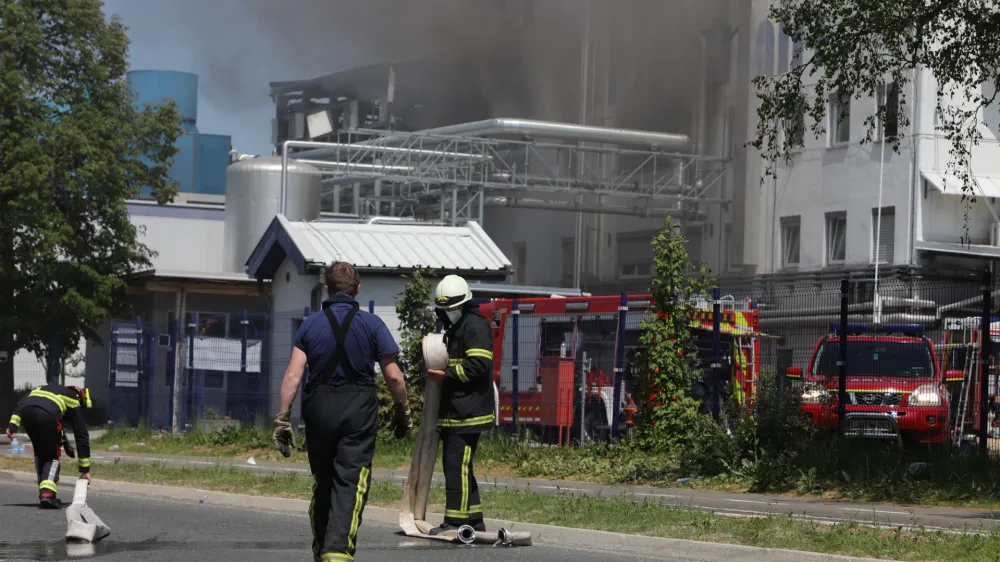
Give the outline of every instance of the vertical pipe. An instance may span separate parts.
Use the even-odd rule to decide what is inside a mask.
[[[282,163],[281,182],[279,208],[279,212],[283,215],[285,214],[285,208],[287,191],[288,169],[288,150],[290,141],[286,140],[283,144],[282,153]]]
[[[186,370],[188,374],[186,378],[188,389],[187,403],[188,403],[187,413],[188,419],[192,416],[194,409],[193,385],[190,374],[195,370],[193,366],[194,348],[194,339],[196,324],[196,317],[195,313],[189,313],[189,320],[186,331],[186,336],[188,340],[187,353],[188,351],[187,366]]]
[[[586,0],[586,4],[583,10],[583,32],[581,44],[581,50],[580,121],[581,125],[587,124],[589,96],[588,98],[590,55],[589,51],[590,41],[590,24],[592,4],[591,0]],[[583,226],[584,216],[582,212],[577,212],[575,225],[574,260],[574,273],[573,282],[575,288],[581,288],[582,277],[583,245]],[[577,151],[577,178],[583,177],[583,154]]]
[[[719,422],[721,417],[722,391],[722,373],[721,350],[721,290],[717,287],[713,289],[713,348],[712,371],[713,390],[712,411],[713,417],[716,422]]]
[[[368,307],[368,310],[370,314],[374,314],[375,305],[375,301],[370,299]]]
[[[143,402],[145,402],[145,392],[146,388],[145,379],[145,370],[143,348],[143,326],[141,316],[136,316],[136,367],[138,399],[137,402],[137,414],[141,420],[141,413],[143,410]]]
[[[244,392],[249,393],[250,389],[246,381],[248,381],[247,370],[248,333],[249,327],[248,310],[244,309],[241,324],[242,328],[241,339],[241,378],[244,382]],[[250,420],[248,411],[247,419],[248,423]],[[250,401],[244,399],[244,404]],[[256,413],[256,405],[254,409]],[[256,399],[256,392],[255,394],[255,401]]]
[[[839,339],[838,384],[838,433],[840,437],[844,436],[845,428],[846,408],[848,400],[847,385],[847,369],[848,297],[850,285],[849,279],[844,278],[841,284],[841,301]]]
[[[512,395],[512,411],[515,436],[519,436],[519,317],[520,313],[518,300],[514,299],[512,305],[512,332],[511,336],[512,342],[512,374],[513,378]]]
[[[173,373],[173,383],[171,389],[171,409],[172,413],[170,420],[172,432],[176,434],[180,432],[182,424],[180,416],[181,412],[181,390],[183,386],[182,374],[184,373],[184,360],[180,352],[180,339],[182,335],[187,333],[186,329],[182,330],[181,327],[184,323],[186,302],[186,291],[182,290],[175,295],[175,325],[172,332],[172,346],[174,350],[172,365]]]
[[[147,419],[151,425],[155,423],[153,418],[154,404],[154,398],[155,378],[156,372],[155,368],[156,360],[155,358],[156,332],[155,328],[152,328],[147,339],[148,343],[147,362],[147,370],[148,376],[152,378],[152,381],[147,381],[147,388],[145,394],[147,402]]]
[[[457,187],[452,187],[451,194],[451,226],[457,226],[457,214],[458,210],[457,201]]]
[[[991,361],[991,300],[992,296],[991,291],[992,279],[990,263],[983,272],[982,283],[982,296],[983,302],[980,333],[980,367],[979,426],[979,453],[985,457],[988,453],[988,437],[989,375],[989,369]]]
[[[167,356],[166,375],[170,392],[170,399],[168,403],[168,414],[167,418],[173,432],[177,432],[176,407],[177,371],[176,367],[178,346],[177,344],[179,319],[175,316],[174,320],[170,322],[168,327],[170,339],[170,345],[168,349]]]
[[[620,297],[620,303],[618,309],[618,322],[616,338],[613,396],[612,419],[611,436],[616,439],[619,435],[619,430],[620,408],[623,377],[625,331],[628,306],[628,297],[627,293],[622,293]]]
[[[485,228],[484,209],[484,189],[480,189],[478,196],[478,217],[479,223],[481,227]]]

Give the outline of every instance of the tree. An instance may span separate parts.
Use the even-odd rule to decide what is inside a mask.
[[[425,272],[417,270],[411,276],[403,292],[398,295],[395,307],[400,324],[403,339],[399,342],[400,350],[399,365],[407,379],[407,388],[408,400],[415,425],[419,424],[425,385],[424,373],[420,367],[422,356],[422,340],[425,335],[434,331],[436,324],[436,318],[430,307],[432,290],[431,284],[424,276]],[[384,382],[380,378],[380,415],[386,423],[392,418],[392,401]]]
[[[128,42],[125,28],[117,17],[106,20],[100,0],[0,0],[0,348],[11,356],[21,347],[39,354],[52,342],[76,342],[82,337],[101,342],[94,327],[125,306],[125,277],[150,263],[151,251],[139,242],[127,211],[126,200],[135,197],[145,185],[161,204],[171,200],[177,189],[168,176],[182,122],[174,104],[136,109],[133,94],[126,81]],[[14,405],[12,361],[0,364],[0,417],[8,416]]]
[[[669,217],[653,240],[655,276],[650,287],[652,301],[650,308],[651,316],[643,322],[635,362],[637,366],[635,399],[637,407],[639,438],[647,449],[659,452],[675,452],[690,447],[697,440],[704,425],[699,412],[699,402],[690,395],[692,387],[699,374],[698,360],[689,315],[695,308],[698,297],[703,297],[708,286],[707,270],[703,265],[691,263],[680,226]]]
[[[810,129],[817,137],[825,132],[826,105],[832,94],[849,98],[873,97],[886,84],[895,84],[899,111],[892,116],[884,102],[865,119],[865,142],[871,141],[883,121],[897,119],[897,133],[886,135],[887,144],[898,152],[901,132],[910,125],[906,104],[915,69],[924,69],[936,78],[939,87],[936,102],[939,132],[951,142],[949,173],[961,178],[965,193],[973,194],[974,180],[969,172],[972,146],[981,140],[982,111],[996,102],[1000,72],[1000,12],[994,3],[975,0],[773,0],[768,18],[780,25],[797,47],[791,57],[798,62],[788,72],[753,79],[760,101],[756,136],[750,143],[769,163],[764,176],[775,176],[777,161],[791,163],[791,150],[803,146],[806,114],[813,122]]]

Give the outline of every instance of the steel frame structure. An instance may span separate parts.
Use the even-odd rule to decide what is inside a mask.
[[[484,207],[498,203],[511,207],[530,206],[526,201],[557,210],[649,216],[680,215],[689,219],[702,215],[701,206],[728,203],[727,198],[708,195],[720,183],[731,162],[726,158],[648,150],[636,150],[608,144],[541,142],[533,140],[358,129],[347,131],[347,142],[284,141],[282,148],[282,208],[284,212],[288,158],[311,165],[323,176],[323,196],[339,199],[346,187],[351,188],[355,213],[364,216],[382,215],[430,218],[457,225],[473,219],[482,222]]]

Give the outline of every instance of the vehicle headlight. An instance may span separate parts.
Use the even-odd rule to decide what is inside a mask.
[[[828,390],[821,384],[813,382],[808,382],[803,385],[801,400],[805,404],[822,404],[824,405],[832,403],[832,398]]]
[[[926,384],[916,388],[910,396],[908,400],[908,404],[914,406],[941,406],[941,395],[938,386],[934,384]]]

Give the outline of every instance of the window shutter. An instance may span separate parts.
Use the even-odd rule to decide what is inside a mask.
[[[619,238],[618,243],[618,263],[626,263],[652,262],[653,257],[652,238],[641,237],[643,238]]]
[[[879,213],[878,209],[874,209],[872,215],[873,232],[877,232],[877,243],[874,235],[872,241],[873,247],[877,246],[874,257],[880,263],[892,263],[894,259],[894,255],[895,217],[894,208],[883,208],[881,215],[881,222],[879,222]]]

